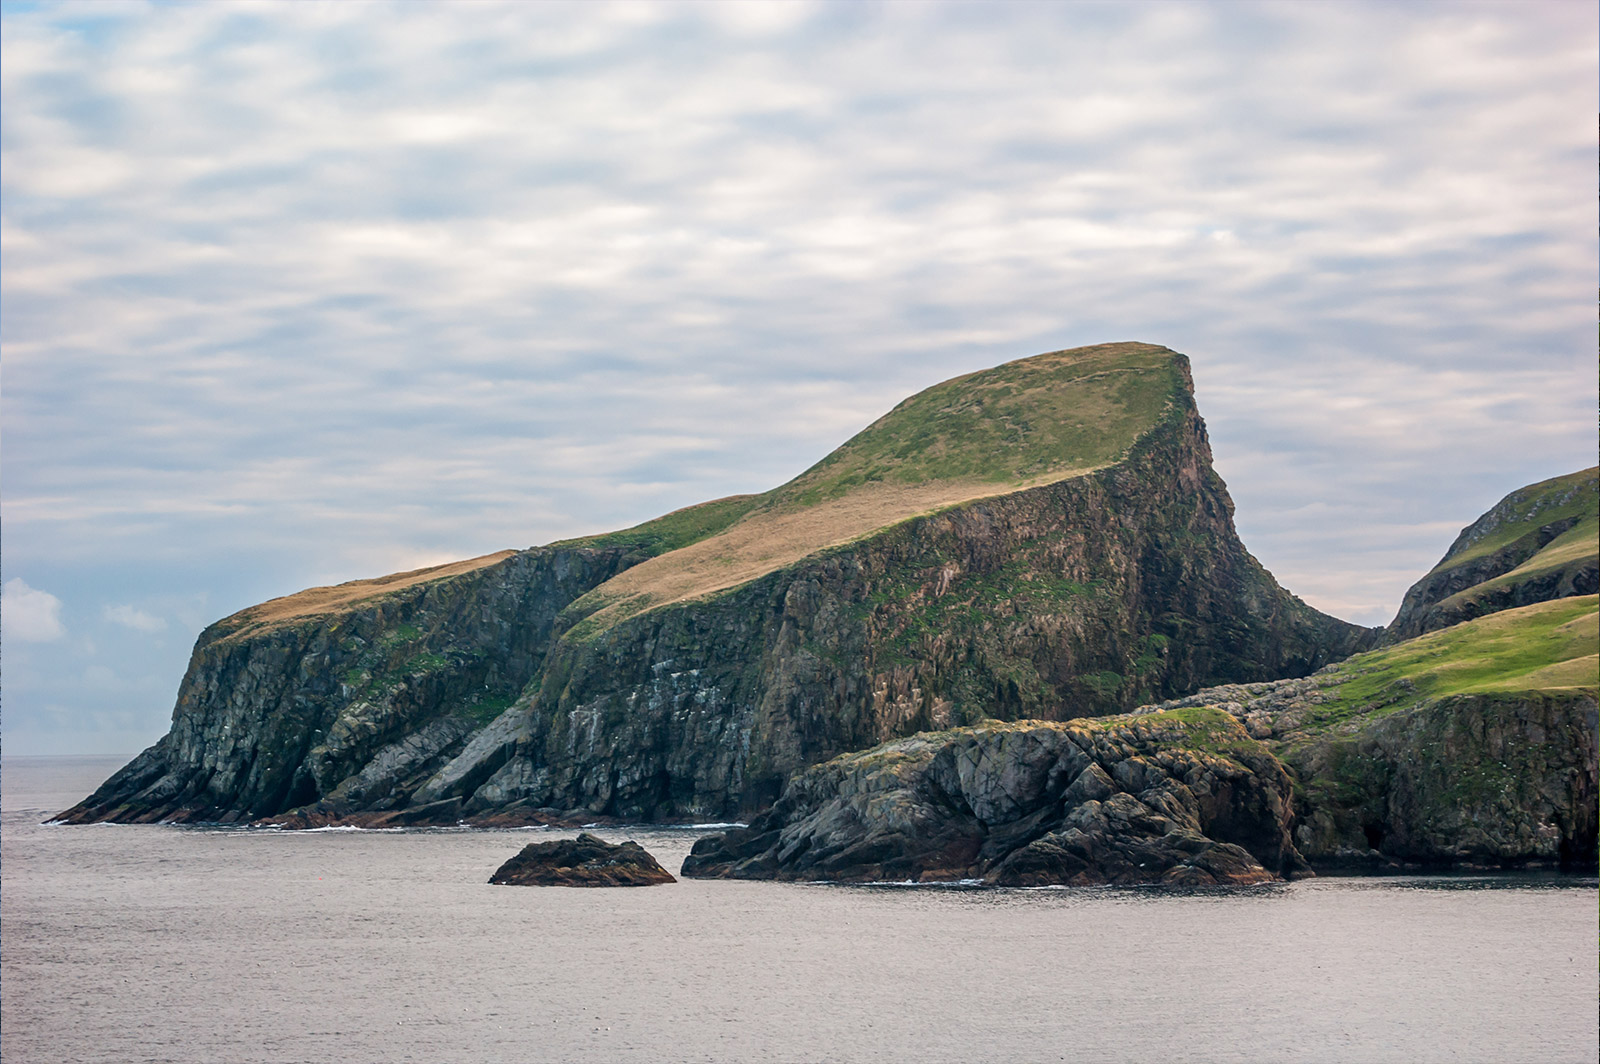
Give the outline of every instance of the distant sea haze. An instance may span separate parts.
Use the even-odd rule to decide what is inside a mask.
[[[4,893],[0,1001],[5,1062],[538,1061],[971,1061],[975,1060],[1214,1061],[1595,1061],[1594,879],[1557,876],[1319,879],[1247,889],[1183,893],[1148,889],[984,890],[685,880],[668,886],[603,890],[488,886],[489,873],[528,841],[562,832],[466,830],[294,832],[115,825],[64,827],[40,822],[85,795],[126,759],[7,758],[0,767]],[[634,837],[675,872],[697,832],[642,828],[595,831],[613,841]]]

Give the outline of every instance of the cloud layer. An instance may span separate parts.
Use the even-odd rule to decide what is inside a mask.
[[[6,566],[57,590],[80,615],[149,640],[159,595],[205,595],[222,611],[303,586],[628,524],[682,504],[785,480],[910,392],[958,373],[1044,350],[1111,339],[1156,341],[1187,352],[1246,542],[1291,589],[1345,617],[1380,624],[1461,527],[1512,487],[1594,462],[1596,15],[1591,5],[861,5],[241,4],[6,6],[0,67]],[[166,651],[179,672],[189,623]]]

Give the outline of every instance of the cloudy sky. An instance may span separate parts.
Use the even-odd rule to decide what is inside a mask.
[[[1337,616],[1379,625],[1462,527],[1510,489],[1596,461],[1596,5],[1525,1],[1501,4],[272,4],[4,3],[0,8],[0,149],[5,753],[134,752],[163,733],[193,638],[211,619],[300,588],[623,526],[701,499],[768,488],[797,473],[905,395],[950,376],[1041,351],[1109,340],[1151,340],[1187,353],[1244,540],[1288,588]]]

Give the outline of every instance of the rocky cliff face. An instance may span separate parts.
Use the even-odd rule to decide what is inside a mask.
[[[848,547],[832,550],[712,598],[642,614],[591,638],[558,641],[539,687],[422,795],[429,800],[457,794],[471,813],[515,806],[634,818],[726,819],[747,816],[772,802],[789,775],[810,764],[895,737],[985,719],[1060,719],[1128,710],[1143,700],[1230,678],[1302,674],[1352,651],[1367,632],[1319,614],[1279,588],[1237,541],[1225,490],[1210,468],[1202,426],[1191,408],[1177,411],[1114,469],[917,518]]]
[[[1282,590],[1237,541],[1227,492],[1215,474],[1182,355],[1135,343],[1041,356],[940,386],[906,402],[801,478],[769,494],[718,501],[615,535],[528,551],[434,579],[326,595],[311,606],[247,611],[201,636],[168,736],[65,816],[68,820],[245,820],[296,811],[301,823],[385,815],[413,823],[478,818],[728,819],[770,806],[790,774],[836,755],[916,732],[992,718],[1062,719],[1117,712],[1209,684],[1302,675],[1355,650],[1370,633],[1316,612]]]
[[[198,638],[167,735],[60,818],[69,822],[239,821],[265,817],[313,802],[337,810],[384,810],[404,806],[415,789],[514,700],[541,668],[556,617],[566,605],[634,560],[623,547],[602,549],[541,549],[519,552],[466,572],[422,579],[332,613],[309,613],[266,624],[257,611],[245,611],[210,627]]]
[[[1245,885],[1306,872],[1291,839],[1291,783],[1279,764],[1232,719],[1216,710],[1203,709],[1063,723],[990,724],[899,740],[863,753],[845,755],[795,776],[773,807],[746,828],[700,839],[683,866],[685,877],[856,881],[979,881],[1004,886],[1124,884]]]
[[[1107,883],[1246,884],[1323,869],[1592,867],[1596,858],[1596,678],[1600,601],[1592,596],[1545,603],[1473,621],[1393,647],[1364,653],[1305,678],[1218,687],[1122,716],[1066,722],[995,722],[901,739],[825,762],[793,777],[774,806],[744,828],[698,840],[682,871],[690,877],[854,881],[976,881],[1005,886],[1084,885]]]
[[[1600,592],[1600,470],[1593,468],[1517,489],[1462,531],[1436,567],[1408,590],[1397,615],[1385,631],[1386,642],[1396,642],[1491,613],[1555,599]]]

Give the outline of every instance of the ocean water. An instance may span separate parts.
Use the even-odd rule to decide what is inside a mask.
[[[1011,891],[684,881],[662,887],[602,890],[487,886],[489,873],[527,842],[561,832],[453,830],[276,832],[141,826],[50,827],[39,820],[86,795],[119,760],[22,758],[0,764],[0,1055],[7,1064],[35,1062],[962,1061],[1543,1061],[1597,1060],[1597,881],[1570,877],[1327,879],[1235,891],[1176,893],[1145,889]],[[596,830],[596,835],[638,839],[674,873],[699,831]]]

